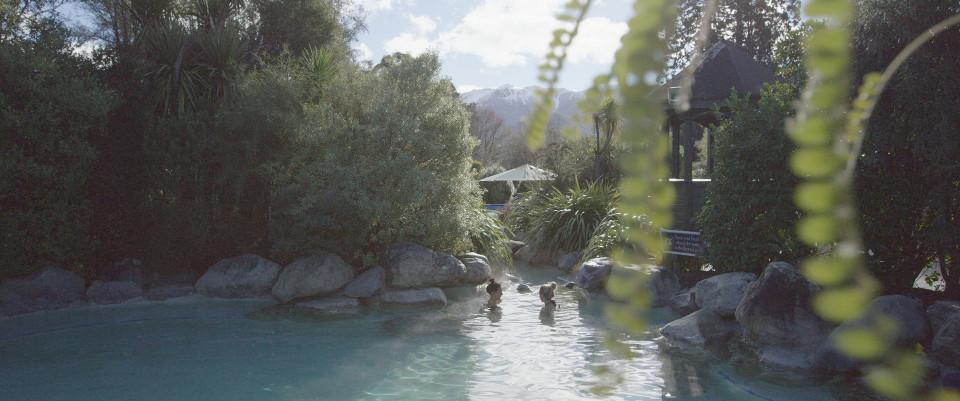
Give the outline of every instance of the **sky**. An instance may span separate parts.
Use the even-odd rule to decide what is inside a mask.
[[[520,87],[543,85],[537,80],[538,68],[548,50],[553,31],[562,26],[554,17],[562,11],[566,0],[356,0],[366,12],[367,32],[361,33],[354,46],[361,58],[377,63],[386,53],[405,52],[416,55],[426,51],[437,51],[443,64],[441,74],[451,79],[460,93],[482,88],[494,88],[504,85]],[[560,76],[559,87],[574,90],[584,90],[590,87],[594,77],[609,71],[621,37],[627,30],[626,20],[632,15],[632,0],[595,0],[574,41]]]

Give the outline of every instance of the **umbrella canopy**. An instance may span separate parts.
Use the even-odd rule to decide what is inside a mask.
[[[534,181],[551,180],[556,178],[556,174],[530,165],[525,165],[481,179],[480,181]]]

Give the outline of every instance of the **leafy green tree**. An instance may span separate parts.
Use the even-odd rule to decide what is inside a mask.
[[[0,277],[30,273],[45,262],[80,269],[82,260],[94,249],[95,242],[89,234],[91,206],[87,197],[86,186],[97,155],[90,141],[105,134],[108,111],[113,103],[113,94],[97,82],[93,63],[73,54],[74,46],[64,25],[53,16],[38,14],[28,3],[4,2],[0,12],[2,23],[0,35],[0,232],[4,233],[0,245]]]
[[[949,293],[960,294],[960,204],[960,105],[960,69],[955,56],[960,53],[960,31],[952,29],[944,32],[923,47],[903,64],[884,91],[869,122],[866,140],[859,158],[854,190],[857,196],[860,222],[862,226],[868,264],[889,293],[907,291],[921,269],[933,260],[941,260]],[[960,11],[960,5],[954,1],[908,1],[860,0],[852,23],[854,58],[853,67],[858,78],[871,71],[882,71],[908,43],[931,26]]]
[[[715,166],[712,180],[707,187],[703,209],[698,218],[702,231],[702,238],[710,246],[706,258],[719,271],[750,271],[759,273],[771,261],[797,259],[810,251],[797,240],[794,228],[800,214],[793,202],[793,193],[797,180],[789,168],[788,160],[794,146],[784,131],[784,121],[793,114],[792,103],[797,97],[797,90],[783,84],[768,86],[756,102],[733,95],[725,104],[729,111],[729,118],[718,126],[714,133]]]
[[[760,62],[771,68],[775,68],[774,53],[778,43],[794,29],[800,22],[799,0],[778,1],[760,0],[717,0],[715,13],[712,18],[704,49],[697,49],[697,36],[702,18],[705,4],[711,3],[703,0],[682,0],[675,23],[675,30],[669,41],[671,56],[668,65],[672,70],[679,70],[689,64],[694,54],[701,53],[719,40],[724,40],[737,45]]]
[[[471,172],[471,152],[476,143],[468,132],[468,115],[449,80],[438,77],[440,66],[436,53],[414,57],[400,53],[386,56],[373,70],[342,74],[321,102],[307,106],[304,123],[298,131],[295,146],[299,150],[289,161],[274,200],[273,249],[280,259],[289,259],[319,247],[330,249],[352,261],[368,266],[375,264],[375,254],[381,245],[402,240],[414,241],[428,247],[455,254],[470,249],[469,232],[479,223],[472,212],[480,202],[479,188]]]

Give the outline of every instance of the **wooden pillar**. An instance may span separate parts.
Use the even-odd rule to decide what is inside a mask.
[[[696,151],[694,146],[693,131],[693,120],[686,120],[684,123],[683,132],[681,136],[684,149],[683,174],[683,181],[692,182],[692,165]]]
[[[681,138],[680,122],[679,118],[671,118],[669,124],[669,129],[671,137],[671,142],[672,150],[670,162],[671,173],[670,178],[680,178],[680,173],[679,169],[680,163],[680,136]]]

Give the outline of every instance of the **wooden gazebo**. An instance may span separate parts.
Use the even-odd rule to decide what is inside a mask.
[[[703,195],[713,169],[711,126],[725,118],[723,111],[716,109],[735,91],[740,96],[759,97],[763,84],[778,82],[777,76],[738,47],[727,42],[721,41],[711,47],[700,57],[664,85],[666,95],[667,129],[671,138],[670,168],[671,172],[670,181],[676,186],[677,200],[674,206],[674,228],[679,230],[698,231],[695,223],[696,215],[702,207]],[[707,153],[706,163],[707,177],[694,179],[693,174],[693,163],[698,152],[694,144],[707,134]],[[692,78],[694,82],[690,89],[689,110],[677,111],[679,90]],[[681,161],[681,146],[684,150]]]

